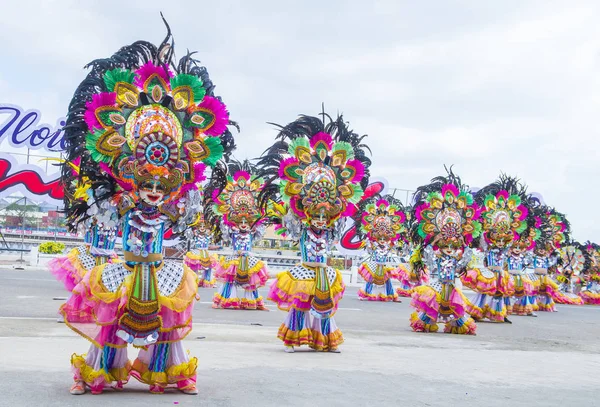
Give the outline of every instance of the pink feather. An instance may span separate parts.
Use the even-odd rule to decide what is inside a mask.
[[[215,121],[211,127],[204,131],[204,134],[211,136],[220,136],[227,130],[227,126],[229,122],[229,113],[227,112],[225,104],[213,97],[209,96],[205,96],[201,103],[198,106],[203,109],[209,110],[215,117]]]
[[[365,174],[365,168],[362,162],[356,159],[347,160],[346,167],[351,167],[355,169],[355,174],[351,180],[350,180],[352,183],[356,183],[360,182],[363,178]]]
[[[86,110],[84,114],[84,118],[89,130],[91,131],[95,128],[102,129],[103,127],[97,119],[95,114],[96,110],[101,107],[106,106],[116,107],[116,93],[112,92],[105,92],[101,93],[92,95],[92,100],[86,103]]]
[[[451,192],[456,198],[460,193],[460,192],[457,186],[453,184],[447,184],[442,187],[441,192],[442,196],[444,196],[445,197],[447,192]]]
[[[156,66],[150,61],[143,65],[135,71],[136,76],[134,82],[134,83],[138,88],[143,89],[145,81],[154,74],[156,74],[163,79],[169,87],[170,79],[173,75],[168,67],[167,67],[166,71],[163,66]]]
[[[328,147],[329,150],[331,150],[333,142],[332,140],[332,136],[330,134],[323,132],[319,132],[311,137],[310,140],[310,144],[313,149],[319,141],[324,141]]]
[[[294,157],[288,157],[281,161],[280,166],[278,170],[278,174],[280,178],[291,181],[295,181],[295,179],[291,179],[288,175],[285,174],[284,170],[287,166],[295,164],[299,164],[299,160]]]
[[[244,171],[237,171],[233,176],[233,180],[237,182],[240,178],[243,178],[248,181],[249,180],[251,179],[251,175],[248,172]]]

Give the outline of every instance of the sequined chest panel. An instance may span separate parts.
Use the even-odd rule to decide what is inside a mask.
[[[240,254],[244,254],[250,252],[252,249],[253,240],[252,235],[248,233],[242,234],[238,233],[234,233],[232,236],[232,247],[234,251]]]
[[[199,236],[195,236],[194,240],[194,244],[193,248],[196,249],[203,250],[207,250],[209,246],[211,240],[210,236],[206,235],[201,235]]]
[[[302,234],[300,241],[300,246],[303,262],[322,263],[326,263],[327,259],[327,252],[331,243],[331,232],[327,231],[322,231],[318,233],[310,229],[305,229]]]

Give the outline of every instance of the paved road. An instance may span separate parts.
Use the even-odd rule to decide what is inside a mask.
[[[173,392],[158,396],[147,393],[144,386],[131,382],[124,393],[107,392],[101,396],[69,396],[69,355],[74,352],[85,352],[88,344],[62,324],[56,323],[56,311],[66,293],[50,275],[44,272],[0,270],[0,395],[0,406],[54,405],[66,406],[120,404],[125,406],[172,405],[229,406],[339,406],[369,405],[442,406],[600,406],[598,391],[598,373],[600,369],[600,307],[559,306],[559,313],[540,313],[539,318],[513,317],[513,325],[480,323],[476,337],[413,333],[408,326],[408,317],[411,311],[407,300],[400,304],[360,302],[357,298],[355,288],[349,288],[335,318],[347,338],[340,355],[308,352],[285,354],[275,335],[284,313],[271,306],[271,312],[214,310],[210,306],[212,290],[200,289],[201,300],[194,311],[194,330],[185,342],[191,353],[199,357],[198,384],[200,395],[195,397]]]

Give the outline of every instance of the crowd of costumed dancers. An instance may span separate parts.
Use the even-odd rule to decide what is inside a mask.
[[[235,146],[229,113],[204,67],[189,52],[177,61],[169,27],[166,39],[158,46],[142,40],[124,47],[110,57],[91,61],[88,74],[77,88],[69,107],[65,130],[66,150],[61,174],[69,226],[84,233],[84,244],[53,260],[48,268],[71,294],[59,311],[67,326],[89,341],[89,352],[70,356],[74,380],[70,392],[74,395],[122,388],[133,378],[147,385],[151,393],[162,393],[171,386],[187,394],[197,394],[196,379],[197,358],[189,354],[182,341],[190,332],[198,287],[214,288],[213,309],[265,310],[265,300],[259,291],[269,280],[268,266],[251,251],[269,225],[298,244],[301,259],[291,269],[278,273],[264,294],[284,313],[277,335],[288,353],[303,345],[318,351],[337,352],[344,339],[334,317],[345,290],[341,272],[329,264],[328,255],[349,223],[354,225],[367,255],[357,267],[366,284],[358,291],[359,300],[397,302],[400,297],[412,297],[410,325],[414,331],[435,332],[444,323],[444,333],[475,334],[477,321],[510,322],[508,315],[536,316],[535,311],[555,311],[555,304],[600,304],[600,245],[573,242],[565,216],[527,192],[518,179],[503,175],[495,182],[475,192],[450,170],[417,189],[411,207],[390,196],[367,196],[370,162],[363,136],[352,131],[342,116],[302,116],[279,128],[275,141],[258,160],[238,162],[230,157]],[[182,261],[167,261],[163,255],[163,241],[168,235],[180,237],[190,248]],[[219,256],[209,251],[210,244],[222,242],[230,246],[230,255]],[[123,254],[118,256],[114,243],[121,237]],[[462,293],[461,286],[473,290],[471,298]]]

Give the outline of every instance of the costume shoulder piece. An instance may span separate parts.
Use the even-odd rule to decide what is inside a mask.
[[[422,243],[440,247],[451,247],[457,249],[463,248],[471,243],[473,239],[481,235],[482,227],[479,221],[480,215],[480,210],[467,186],[463,185],[459,177],[449,169],[448,175],[434,178],[430,184],[419,187],[415,193],[414,204],[415,229],[413,235],[415,243]]]
[[[301,116],[295,121],[282,127],[276,142],[263,156],[258,164],[261,168],[260,175],[266,177],[266,186],[261,198],[262,206],[267,207],[270,201],[283,202],[295,217],[305,226],[312,226],[331,229],[342,216],[349,216],[355,211],[355,204],[359,202],[368,183],[370,160],[366,157],[362,137],[350,130],[341,116],[334,120],[324,114],[324,119],[310,116]]]
[[[77,89],[70,105],[65,133],[67,144],[67,162],[81,158],[80,176],[89,178],[98,201],[127,195],[127,199],[136,203],[140,198],[140,191],[145,188],[152,191],[147,198],[158,200],[165,206],[165,213],[172,217],[174,210],[171,206],[181,202],[189,191],[195,190],[222,158],[234,148],[233,139],[228,129],[229,114],[222,100],[214,95],[214,87],[205,69],[189,53],[176,62],[174,58],[173,41],[170,32],[159,47],[143,40],[122,48],[110,58],[95,60],[87,66],[92,70]],[[176,205],[175,212],[184,213],[185,205]]]

